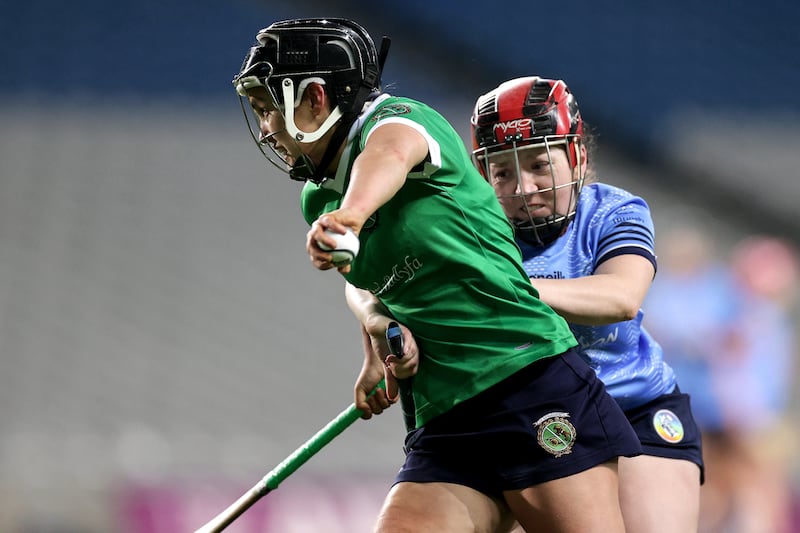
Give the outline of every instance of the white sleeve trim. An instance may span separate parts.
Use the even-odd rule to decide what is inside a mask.
[[[402,124],[412,128],[420,133],[425,139],[428,145],[428,149],[430,161],[425,161],[424,169],[421,173],[412,173],[408,177],[428,177],[441,168],[442,164],[440,145],[427,131],[421,124],[405,118],[399,117],[388,117],[379,121],[368,133],[364,141],[366,143],[370,135],[381,126],[386,124],[395,123]]]

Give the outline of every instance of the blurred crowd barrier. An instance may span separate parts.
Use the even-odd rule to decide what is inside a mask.
[[[369,478],[357,480],[327,476],[307,476],[282,485],[259,500],[225,530],[234,533],[349,533],[370,531],[377,516],[388,485],[384,482]],[[199,485],[182,485],[175,483],[158,486],[129,486],[120,491],[117,498],[118,511],[115,517],[119,533],[170,533],[194,531],[230,505],[251,487],[227,482],[208,482]]]

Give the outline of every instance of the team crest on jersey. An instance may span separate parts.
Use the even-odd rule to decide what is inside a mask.
[[[537,441],[542,448],[556,457],[560,457],[571,453],[574,444],[577,436],[575,427],[568,421],[570,414],[562,412],[553,412],[545,415],[533,424],[537,429]]]
[[[391,116],[407,114],[411,112],[411,108],[405,104],[391,104],[383,107],[376,112],[371,118],[372,121],[378,121],[385,118]]]
[[[664,440],[669,443],[675,444],[683,440],[685,434],[683,424],[675,413],[667,409],[661,409],[655,413],[652,420],[654,428],[660,437]]]

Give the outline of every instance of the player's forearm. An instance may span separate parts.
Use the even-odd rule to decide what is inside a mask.
[[[347,303],[357,320],[369,330],[374,329],[373,324],[377,321],[383,321],[388,322],[390,319],[390,314],[383,304],[373,295],[369,292],[347,283],[345,291],[346,299]],[[383,329],[386,329],[384,324]]]
[[[606,275],[593,275],[575,279],[546,279],[532,278],[531,282],[538,291],[541,299],[569,322],[584,325],[601,325],[634,319],[637,314],[641,303],[628,289],[619,277]]]

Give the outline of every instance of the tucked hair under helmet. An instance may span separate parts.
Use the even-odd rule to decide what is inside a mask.
[[[277,109],[283,113],[286,123],[286,131],[299,143],[315,142],[339,122],[340,126],[336,131],[320,164],[316,165],[306,156],[301,157],[291,168],[284,168],[293,180],[309,180],[319,183],[325,179],[322,174],[335,155],[365,103],[371,96],[381,91],[381,73],[389,47],[389,39],[384,37],[380,55],[367,31],[354,21],[340,18],[309,18],[279,21],[259,31],[256,37],[257,43],[248,51],[240,71],[232,80],[237,92],[244,101],[250,88],[263,87],[268,91]],[[294,121],[294,109],[300,102],[305,89],[311,81],[324,85],[333,107],[330,115],[318,130],[309,133],[299,130]],[[262,148],[264,143],[257,131],[250,127],[256,141]],[[274,164],[274,159],[265,153]]]
[[[493,155],[513,153],[516,157],[517,175],[519,180],[519,164],[518,151],[536,147],[545,147],[549,153],[551,146],[562,145],[566,147],[571,168],[579,167],[578,178],[566,186],[573,187],[569,205],[556,205],[554,213],[546,217],[510,218],[518,237],[532,245],[546,245],[558,238],[574,216],[578,197],[584,181],[580,148],[583,132],[583,124],[576,100],[564,81],[531,76],[514,79],[503,83],[490,92],[478,98],[471,119],[474,162],[485,178],[490,179],[489,163]],[[520,184],[519,190],[512,195],[498,195],[499,199],[516,197],[525,198]],[[538,191],[543,192],[555,191],[557,187],[554,182],[552,188]]]

